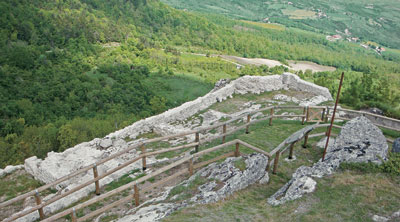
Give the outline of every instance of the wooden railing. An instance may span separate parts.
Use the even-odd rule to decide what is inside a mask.
[[[271,106],[241,115],[230,120],[207,127],[203,127],[182,133],[147,140],[117,153],[65,176],[55,181],[0,204],[0,208],[10,205],[31,196],[35,196],[37,204],[36,206],[18,213],[4,220],[5,221],[12,221],[29,214],[35,211],[39,211],[40,219],[44,221],[52,221],[70,214],[73,219],[76,218],[76,211],[106,198],[127,189],[133,188],[135,195],[126,197],[115,202],[76,220],[83,221],[97,214],[134,198],[136,203],[139,203],[138,184],[184,163],[188,163],[189,169],[183,170],[148,187],[141,189],[141,193],[186,173],[192,174],[193,170],[229,156],[238,156],[239,144],[265,155],[270,158],[275,155],[274,163],[268,163],[268,170],[274,164],[273,173],[276,173],[280,155],[290,148],[289,158],[292,158],[294,145],[298,140],[287,144],[286,140],[277,147],[272,152],[267,152],[237,139],[226,143],[226,136],[243,129],[249,134],[250,125],[263,121],[268,120],[271,126],[274,118],[293,117],[298,117],[302,119],[302,124],[308,120],[309,108],[297,106]],[[146,157],[153,156],[163,153],[195,147],[195,153],[190,157],[183,158],[133,182],[120,187],[107,193],[100,195],[100,188],[99,181],[107,176],[132,164],[137,161],[142,160],[143,169],[146,169]],[[95,191],[99,196],[45,219],[43,208],[91,184],[95,185]],[[64,193],[55,196],[43,203],[38,193],[57,185],[89,170],[93,171],[94,178]],[[195,134],[195,141],[192,143],[151,152],[146,152],[146,144],[185,136]],[[142,154],[126,162],[115,168],[111,169],[102,175],[98,175],[97,167],[124,154],[136,148],[142,149]],[[224,155],[205,162],[193,165],[193,158],[234,144],[236,144],[236,150]],[[304,114],[298,115],[275,115],[275,109],[302,109]],[[222,145],[207,149],[199,152],[199,146],[219,138],[222,138]],[[206,139],[201,139],[199,134],[222,127],[222,134]],[[329,118],[329,107],[315,106],[311,108],[321,109],[322,119]],[[242,126],[236,127],[227,132],[227,125],[246,118],[245,122]],[[251,120],[251,116],[255,113],[264,112],[270,110],[270,115],[255,120]],[[310,135],[308,133],[304,135],[304,146],[306,145],[309,138],[326,135],[322,133]],[[328,127],[328,124],[317,124],[314,128]],[[334,126],[340,129],[340,126]],[[400,129],[393,129],[399,131]]]

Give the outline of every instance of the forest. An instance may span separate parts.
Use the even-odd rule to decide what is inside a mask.
[[[237,78],[244,75],[263,75],[280,74],[287,70],[280,67],[275,68],[247,66],[239,70],[232,64],[215,57],[197,56],[191,53],[236,55],[246,57],[275,59],[285,63],[289,60],[303,60],[336,67],[338,71],[331,73],[298,73],[300,77],[327,87],[335,93],[340,72],[346,71],[346,79],[341,102],[353,108],[378,107],[385,111],[385,115],[400,118],[400,56],[395,55],[383,57],[350,43],[327,41],[323,35],[294,28],[277,29],[264,27],[216,15],[208,15],[181,11],[172,8],[156,0],[111,0],[107,1],[93,0],[3,0],[0,5],[0,167],[22,163],[25,158],[35,155],[43,159],[49,151],[60,152],[81,142],[104,136],[111,132],[129,125],[138,120],[157,114],[203,95],[213,88],[213,84],[221,78]]]

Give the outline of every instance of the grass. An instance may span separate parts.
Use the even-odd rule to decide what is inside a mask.
[[[298,143],[295,148],[295,154],[298,159],[294,162],[289,162],[281,161],[279,166],[277,175],[271,175],[271,180],[269,184],[265,185],[261,185],[255,184],[227,198],[225,201],[221,201],[214,204],[202,205],[181,209],[163,220],[166,221],[242,221],[361,221],[371,221],[372,215],[389,215],[400,208],[400,204],[398,201],[400,198],[400,177],[392,176],[387,174],[366,172],[362,173],[356,170],[345,170],[341,169],[338,173],[321,179],[317,179],[318,184],[315,192],[304,196],[303,198],[289,202],[281,206],[275,207],[271,206],[266,203],[266,199],[274,193],[289,180],[295,169],[302,165],[310,165],[321,157],[322,149],[316,148],[315,146],[309,149],[302,149]]]
[[[106,191],[110,191],[122,186],[138,179],[141,177],[145,176],[145,173],[140,174],[134,178],[133,178],[129,176],[135,173],[140,172],[140,169],[136,169],[134,170],[133,170],[127,174],[126,174],[117,180],[115,180],[106,186],[105,189]]]
[[[234,161],[234,166],[239,169],[239,170],[243,172],[246,168],[246,164],[244,160],[242,159],[244,158],[240,158],[240,159]]]
[[[11,174],[4,176],[0,181],[0,198],[5,201],[13,198],[28,191],[32,190],[41,186],[42,184],[36,180],[31,176],[25,173],[21,173],[17,171]]]

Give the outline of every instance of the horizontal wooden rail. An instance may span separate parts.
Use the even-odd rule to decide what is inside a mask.
[[[269,153],[256,147],[245,142],[240,140],[238,140],[239,144],[240,144],[246,147],[262,154],[263,154],[268,157],[269,157],[273,156]]]
[[[296,106],[271,106],[249,112],[248,112],[227,121],[211,126],[198,128],[194,130],[190,130],[182,133],[155,138],[146,140],[140,143],[131,146],[126,149],[112,155],[95,163],[78,170],[55,181],[38,188],[38,192],[40,192],[57,185],[82,173],[92,170],[94,166],[98,166],[129,152],[134,149],[151,143],[172,139],[172,138],[183,137],[192,134],[196,134],[224,126],[224,129],[229,124],[247,117],[248,121],[243,125],[227,132],[211,138],[184,145],[170,148],[162,150],[145,153],[117,167],[112,169],[106,173],[84,183],[68,191],[34,207],[6,219],[5,221],[8,221],[19,218],[33,212],[46,206],[85,187],[90,185],[94,182],[98,183],[99,180],[125,167],[142,158],[167,152],[169,152],[192,147],[197,147],[201,144],[209,142],[215,139],[228,136],[242,129],[248,130],[248,127],[253,124],[266,120],[274,118],[293,117],[300,117],[304,118],[308,115],[304,113],[301,115],[275,115],[273,114],[265,117],[250,121],[249,117],[252,114],[269,110],[278,109],[303,109],[306,107]],[[212,151],[204,150],[193,155],[196,156],[203,155],[205,151],[210,152],[217,149],[239,143],[247,147],[270,157],[278,152],[282,153],[281,149],[286,145],[285,141],[269,153],[251,145],[239,140],[234,140],[224,144],[210,149]],[[7,206],[18,201],[24,200],[27,197],[35,195],[36,192],[32,190],[13,199],[0,203],[0,208]],[[365,114],[368,115],[393,121],[400,122],[400,120],[396,120],[390,118],[364,112],[342,109],[339,110]],[[400,129],[374,124],[380,127],[387,128],[393,130],[400,131]],[[311,108],[320,108],[325,109],[330,108],[323,106],[308,106]],[[319,124],[316,128],[328,126],[330,124]],[[309,135],[310,138],[314,137],[318,134]],[[47,219],[44,221],[51,221],[49,219],[61,213]],[[337,129],[342,127],[334,125]],[[341,118],[345,120],[350,120],[346,118]],[[84,205],[77,205],[81,207]],[[142,178],[148,178],[146,176]],[[182,161],[186,159],[185,157]],[[103,195],[97,197],[102,197]]]

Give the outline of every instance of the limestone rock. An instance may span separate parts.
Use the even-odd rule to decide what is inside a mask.
[[[112,146],[113,142],[111,139],[106,138],[106,139],[101,140],[100,145],[99,143],[100,147],[101,147],[105,149],[111,146]]]
[[[392,151],[390,152],[396,153],[400,153],[400,138],[397,138],[394,142],[392,146]]]
[[[267,171],[265,171],[268,161],[267,157],[261,154],[253,154],[248,156],[235,158],[229,158],[220,164],[214,163],[203,169],[198,172],[187,181],[183,186],[187,185],[198,176],[204,177],[212,181],[202,185],[198,188],[200,192],[190,199],[193,202],[203,204],[216,202],[232,194],[236,191],[243,189],[252,184],[258,181],[264,177]],[[243,171],[235,167],[235,161],[238,161],[243,158],[247,168]],[[218,181],[218,187],[215,181]],[[215,188],[220,187],[219,190]]]
[[[389,219],[385,217],[376,215],[375,214],[372,218],[373,221],[376,222],[385,222],[389,221]]]
[[[326,144],[327,137],[322,138],[316,145],[319,149],[320,148],[324,149]],[[330,137],[328,147],[332,147],[334,145],[336,138],[332,137]]]
[[[267,200],[270,205],[278,205],[301,197],[306,193],[312,192],[314,190],[316,183],[312,178],[320,178],[326,175],[332,174],[339,166],[343,162],[371,162],[379,164],[381,163],[381,159],[386,160],[387,156],[388,146],[385,138],[379,128],[374,125],[366,117],[357,117],[347,123],[342,129],[333,146],[328,146],[326,157],[324,162],[320,161],[316,163],[311,167],[302,166],[292,175],[292,179]]]
[[[4,169],[0,169],[0,177],[4,176],[8,174],[10,174],[15,171],[21,169],[25,168],[24,167],[24,165],[18,165],[14,166],[10,165],[8,167],[7,165]]]
[[[197,177],[204,177],[207,182],[199,186],[196,195],[189,200],[185,200],[181,202],[167,203],[159,203],[165,200],[172,188],[169,189],[160,197],[147,201],[143,204],[144,208],[130,210],[128,213],[133,215],[128,215],[118,220],[117,222],[158,221],[175,211],[182,208],[189,206],[189,203],[193,205],[208,203],[212,203],[217,201],[223,199],[234,192],[244,188],[259,181],[261,183],[267,183],[269,179],[268,174],[265,170],[269,159],[261,154],[252,154],[247,156],[235,158],[236,157],[228,158],[223,163],[214,163],[200,170],[188,179],[176,186],[189,186]],[[246,165],[246,169],[242,171],[235,167],[235,161],[239,161],[243,159]],[[180,194],[176,194],[171,200],[176,200]]]

